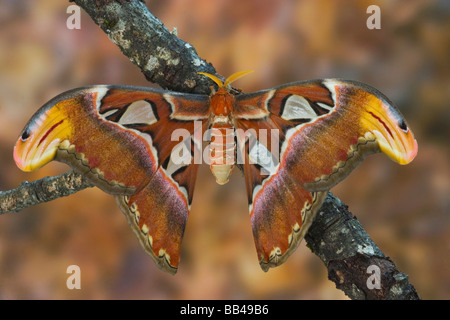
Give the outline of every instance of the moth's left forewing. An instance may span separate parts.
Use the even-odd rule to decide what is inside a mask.
[[[341,181],[368,155],[381,151],[393,160],[401,164],[406,164],[412,161],[417,153],[417,143],[403,116],[391,101],[376,89],[360,82],[329,79],[321,82],[329,91],[334,103],[333,109],[325,116],[320,117],[307,126],[305,132],[317,143],[327,148],[326,152],[319,148],[308,146],[306,154],[301,158],[313,164],[310,168],[312,173],[303,183],[306,188],[313,191],[319,191],[328,190]],[[320,165],[314,167],[314,163]],[[298,137],[303,136],[301,132]]]
[[[246,95],[237,101],[243,114],[237,114],[245,123],[252,122],[272,121],[277,123],[284,134],[284,139],[280,140],[280,155],[298,178],[300,183],[312,191],[322,191],[330,189],[349,174],[367,155],[381,151],[388,155],[391,159],[401,164],[410,163],[417,153],[417,143],[404,118],[395,106],[378,90],[359,82],[333,79],[294,83],[278,87],[266,92]],[[259,119],[246,118],[248,105],[257,102],[257,109],[263,110]]]

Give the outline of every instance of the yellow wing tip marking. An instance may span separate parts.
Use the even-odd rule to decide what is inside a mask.
[[[56,139],[50,143],[46,149],[38,156],[34,155],[29,156],[29,153],[24,153],[20,145],[16,144],[14,148],[13,155],[14,160],[18,168],[23,171],[28,172],[33,171],[42,167],[54,159],[56,155],[58,149],[59,139]],[[39,151],[35,150],[37,151],[33,153],[37,153]]]
[[[363,128],[369,129],[377,141],[381,152],[385,153],[390,159],[402,165],[410,163],[415,157],[418,151],[418,145],[413,134],[399,114],[392,110],[390,106],[384,103],[375,96],[371,94],[366,112],[360,121]]]
[[[418,150],[418,145],[416,140],[410,135],[405,138],[405,139],[397,141],[396,139],[388,139],[381,133],[377,130],[374,130],[373,133],[376,138],[381,151],[387,155],[390,159],[402,165],[408,164],[414,159],[417,154]]]
[[[60,109],[51,109],[33,118],[24,129],[17,141],[14,148],[13,156],[16,163],[19,168],[24,171],[33,171],[43,166],[55,158],[60,143],[71,136],[73,131],[72,124],[66,120],[66,114]]]

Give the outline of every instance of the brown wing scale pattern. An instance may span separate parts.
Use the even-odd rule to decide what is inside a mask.
[[[325,198],[327,191],[344,178],[368,155],[381,150],[398,163],[406,163],[412,160],[417,151],[417,145],[403,118],[395,107],[378,91],[361,83],[331,79],[288,84],[269,90],[238,96],[235,113],[240,127],[247,130],[267,127],[280,132],[279,160],[276,166],[272,166],[269,175],[258,175],[262,166],[257,163],[244,165],[244,169],[249,197],[249,207],[256,247],[261,266],[265,270],[284,262],[303,238]],[[273,150],[269,144],[265,144],[268,150]]]
[[[32,170],[45,164],[53,159],[67,163],[75,170],[84,174],[92,184],[109,193],[116,195],[117,201],[144,248],[161,268],[171,273],[176,272],[179,259],[181,242],[192,198],[197,165],[181,164],[177,165],[170,161],[172,149],[178,144],[185,142],[191,150],[195,145],[189,141],[190,137],[183,140],[171,139],[171,132],[176,129],[183,129],[190,134],[194,133],[193,119],[206,123],[209,110],[208,97],[200,95],[186,95],[151,89],[119,86],[96,86],[69,91],[51,100],[40,109],[26,126],[15,148],[15,158],[18,165],[24,170]]]

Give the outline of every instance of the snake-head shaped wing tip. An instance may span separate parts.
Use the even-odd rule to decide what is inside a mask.
[[[372,98],[376,99],[369,103],[367,109],[361,120],[365,124],[366,128],[370,128],[370,132],[375,136],[381,151],[394,161],[402,165],[410,163],[415,157],[418,151],[418,144],[413,134],[402,115],[394,105],[387,100],[381,99]]]
[[[386,122],[389,124],[384,128],[376,129],[372,131],[376,138],[381,151],[394,161],[402,165],[408,164],[416,157],[418,150],[418,144],[413,134],[406,124],[404,120],[400,119],[399,121],[395,121]],[[389,125],[396,129],[389,129]]]
[[[376,89],[370,86],[360,82],[336,79],[324,80],[324,83],[335,96],[337,105],[344,109],[352,112],[346,113],[350,121],[358,119],[359,125],[359,134],[363,136],[367,140],[376,140],[380,151],[381,151],[394,161],[402,165],[410,163],[417,156],[418,145],[402,114],[392,102],[382,93]],[[349,129],[358,127],[357,123],[348,123]]]
[[[25,127],[15,145],[13,155],[17,166],[24,171],[32,171],[41,167],[54,159],[57,153],[58,147],[63,140],[70,135],[71,128],[64,116],[57,113],[55,109],[50,109],[44,112],[37,113]]]
[[[381,150],[383,152],[387,155],[394,161],[402,165],[408,164],[414,159],[417,154],[418,149],[418,145],[412,134],[402,137],[404,139],[386,139],[380,132],[375,130],[373,133],[377,138],[378,143]]]

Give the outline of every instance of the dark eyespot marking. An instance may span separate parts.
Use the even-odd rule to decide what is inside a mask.
[[[23,132],[21,138],[22,141],[26,141],[29,137],[30,135],[30,131],[27,127]]]
[[[404,132],[407,132],[408,129],[406,124],[404,120],[402,118],[400,121],[399,119],[398,125],[400,129]]]

